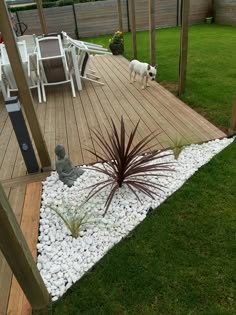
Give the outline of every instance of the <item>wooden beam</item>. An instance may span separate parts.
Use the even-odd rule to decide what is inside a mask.
[[[119,27],[119,31],[123,32],[123,28],[122,13],[121,0],[117,0],[117,4],[118,16]]]
[[[21,60],[21,59],[15,39],[15,36],[11,24],[9,17],[8,12],[5,1],[0,1],[0,10],[1,14],[0,23],[0,29],[2,33],[6,47],[9,59],[19,93],[19,97],[25,113],[30,129],[38,154],[41,164],[42,168],[49,168],[51,165],[50,157],[43,137],[39,123],[34,106],[33,99],[31,93],[29,89],[28,84]]]
[[[185,92],[186,77],[187,63],[188,43],[188,33],[189,5],[189,0],[182,0],[182,8],[181,13],[182,11],[181,17],[182,15],[181,28],[180,49],[179,70],[179,81],[178,94],[180,95]]]
[[[236,134],[236,96],[235,96],[232,108],[232,111],[230,123],[230,127],[228,131],[228,135],[231,136],[235,134]]]
[[[48,31],[45,18],[43,11],[42,1],[40,0],[36,0],[37,7],[40,20],[42,32],[44,34],[48,34]]]
[[[153,67],[156,63],[156,57],[155,40],[155,0],[149,0],[149,27],[150,45],[150,62]]]
[[[130,7],[129,5],[130,10],[131,20],[131,25],[132,41],[132,45],[133,59],[137,59],[137,51],[136,34],[136,26],[135,9],[135,1],[133,0],[129,0],[130,2]]]
[[[49,294],[38,270],[21,230],[3,189],[1,183],[0,185],[0,248],[5,258],[27,298],[33,309],[34,310],[44,310],[48,308],[50,301]]]

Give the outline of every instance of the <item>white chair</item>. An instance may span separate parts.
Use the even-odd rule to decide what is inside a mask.
[[[69,48],[73,48],[72,52],[73,60],[74,73],[76,73],[76,69],[78,68],[79,70],[80,78],[83,79],[103,85],[105,84],[97,80],[101,77],[99,77],[95,75],[95,71],[92,70],[88,68],[88,64],[91,56],[91,54],[112,54],[107,50],[109,49],[104,48],[100,45],[90,43],[77,40],[75,40],[70,37],[64,32],[60,33],[62,34],[65,46]],[[76,78],[78,88],[80,91],[81,84],[78,84],[78,79]],[[74,57],[74,53],[76,50],[77,58]]]
[[[74,98],[76,96],[74,86],[73,78],[71,69],[69,69],[68,64],[66,58],[65,51],[63,48],[61,39],[59,35],[57,36],[53,36],[38,38],[36,38],[36,50],[38,58],[38,63],[37,67],[40,78],[40,81],[42,89],[43,101],[46,102],[45,86],[50,85],[55,85],[67,83],[71,83],[72,94]]]
[[[34,53],[30,54],[27,53],[26,42],[24,41],[18,41],[17,44],[21,58],[25,73],[27,78],[28,84],[30,89],[37,88],[39,104],[42,102],[41,95],[39,78],[38,78],[36,70],[32,66],[32,62],[34,59],[37,64],[37,57]],[[0,70],[1,78],[0,77],[1,84],[1,88],[3,92],[4,97],[10,97],[12,92],[18,91],[15,80],[10,63],[5,45],[6,44],[0,44],[1,57],[1,61],[0,65],[1,71]]]

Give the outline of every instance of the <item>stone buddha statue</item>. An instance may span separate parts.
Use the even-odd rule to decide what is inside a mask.
[[[59,176],[59,179],[65,184],[69,187],[73,186],[76,179],[84,173],[85,172],[81,169],[74,167],[74,166],[71,161],[65,154],[65,149],[63,145],[59,144],[60,145],[57,145],[55,149],[55,153],[57,157],[56,166],[56,170]]]

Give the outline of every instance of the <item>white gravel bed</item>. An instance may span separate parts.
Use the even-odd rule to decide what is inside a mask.
[[[37,245],[38,253],[37,266],[54,301],[64,294],[66,290],[107,253],[107,251],[111,248],[123,238],[142,221],[144,220],[150,208],[156,208],[169,196],[183,185],[185,181],[193,175],[200,167],[208,162],[213,156],[232,143],[233,139],[234,138],[211,141],[200,145],[193,145],[185,147],[176,162],[173,155],[164,159],[174,162],[173,167],[175,172],[168,173],[169,177],[153,177],[153,181],[157,181],[168,188],[159,194],[161,195],[154,200],[139,192],[140,202],[136,198],[126,187],[122,187],[115,196],[107,213],[103,218],[104,206],[108,192],[108,190],[101,192],[85,203],[80,211],[87,214],[86,219],[94,223],[83,226],[80,235],[77,239],[73,238],[63,222],[55,212],[50,209],[50,205],[53,204],[61,211],[66,211],[65,207],[70,208],[70,211],[76,211],[78,207],[86,198],[89,190],[85,188],[98,181],[105,178],[103,174],[98,173],[86,168],[85,173],[76,181],[74,186],[69,188],[60,181],[56,172],[52,172],[43,185],[42,203],[40,211],[40,223],[38,243]]]

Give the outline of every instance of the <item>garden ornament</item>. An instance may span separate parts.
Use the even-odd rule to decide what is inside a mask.
[[[65,184],[69,187],[73,186],[76,179],[84,173],[84,170],[74,167],[71,161],[65,154],[65,149],[63,145],[59,144],[60,145],[57,145],[55,149],[55,153],[57,157],[56,166],[56,170],[59,176],[59,179]]]

